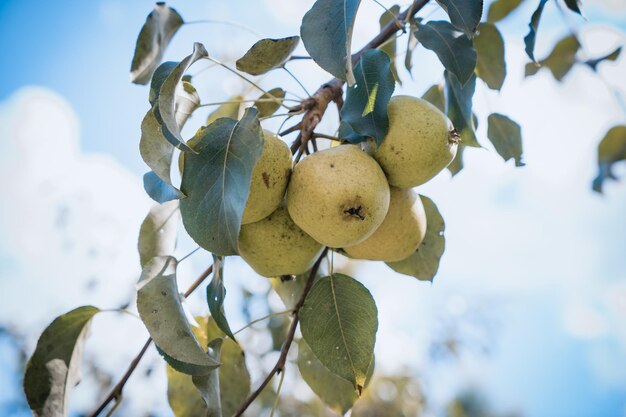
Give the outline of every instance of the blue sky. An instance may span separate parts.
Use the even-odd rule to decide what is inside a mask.
[[[524,58],[522,40],[534,0],[501,25],[507,41],[509,77],[501,94],[487,92],[481,85],[476,95],[476,110],[483,119],[493,110],[508,114],[523,126],[526,168],[518,169],[502,161],[485,138],[485,122],[478,132],[485,149],[468,152],[465,171],[451,181],[445,172],[419,190],[436,201],[447,222],[447,247],[436,282],[430,286],[389,272],[383,265],[365,262],[351,269],[375,294],[381,317],[377,355],[383,369],[424,371],[435,401],[443,402],[458,389],[474,385],[486,392],[491,403],[501,411],[518,410],[527,417],[626,417],[626,196],[626,183],[609,184],[603,197],[590,192],[597,142],[609,127],[626,119],[601,80],[584,68],[575,68],[562,85],[556,85],[546,70],[529,80],[523,80]],[[0,3],[0,163],[0,191],[4,195],[0,228],[0,294],[30,293],[24,303],[2,298],[0,322],[21,316],[31,344],[50,318],[84,302],[112,307],[129,297],[138,272],[134,250],[137,228],[150,203],[141,191],[141,176],[146,169],[138,154],[139,124],[147,108],[147,88],[129,84],[128,72],[137,33],[152,5],[151,1],[102,0],[85,2],[65,1],[5,0]],[[236,7],[230,1],[171,1],[187,19],[238,20],[265,36],[280,37],[298,33],[296,20],[312,1],[267,0],[250,3],[258,7]],[[489,357],[469,352],[452,364],[432,364],[425,348],[438,332],[438,323],[454,321],[471,336],[470,316],[478,310],[494,325]],[[253,35],[227,26],[198,24],[181,28],[165,58],[177,61],[191,51],[192,41],[203,41],[210,53],[226,61],[239,56],[256,40]],[[598,55],[625,39],[604,27],[607,22],[626,30],[626,10],[619,0],[606,0],[589,5],[586,15],[591,29],[583,32],[585,48]],[[206,72],[196,78],[203,101],[219,101],[248,88],[222,71]],[[433,54],[420,50],[415,55],[416,78],[396,92],[417,95],[441,78],[441,69]],[[542,57],[566,30],[555,8],[547,9],[540,31],[537,56]],[[602,67],[602,76],[614,88],[626,94],[626,59]],[[310,91],[329,77],[305,62],[293,65]],[[377,30],[373,24],[357,23],[355,45],[365,42]],[[108,369],[122,369],[129,358],[118,352],[99,362]],[[188,280],[207,263],[205,255],[192,258],[181,278]],[[364,1],[358,18],[370,22],[381,13],[374,3]],[[98,295],[84,295],[82,290],[89,279],[99,280]],[[136,324],[119,324],[119,330],[143,338],[141,327]],[[251,270],[235,260],[232,275],[251,277]],[[67,211],[70,225],[60,232],[54,223]],[[107,340],[95,324],[92,347]],[[320,128],[333,132],[334,114],[329,114]],[[261,82],[269,88],[284,78],[273,74]],[[78,409],[84,405],[79,390],[73,405]],[[193,247],[189,241],[182,241],[181,254]],[[573,15],[568,21],[576,27],[584,22]],[[236,314],[238,299],[226,306]],[[5,371],[11,356],[1,355]],[[252,287],[264,288],[264,282],[253,280]],[[157,408],[167,416],[167,407],[159,402]],[[349,267],[344,259],[337,259],[338,267]],[[288,87],[296,92],[297,86],[288,80]],[[201,299],[189,307],[200,308]],[[615,171],[625,177],[623,166]],[[103,258],[90,257],[96,250]]]

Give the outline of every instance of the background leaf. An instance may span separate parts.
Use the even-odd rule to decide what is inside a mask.
[[[224,309],[223,305],[226,294],[226,290],[224,286],[223,280],[224,258],[219,256],[213,255],[213,277],[206,290],[208,306],[212,317],[221,331],[234,340],[234,337],[224,313]]]
[[[268,91],[269,94],[264,94],[260,96],[254,105],[259,111],[258,117],[264,117],[269,116],[275,113],[280,107],[280,101],[285,98],[286,92],[281,88],[274,88]],[[278,101],[269,101],[273,97],[281,100]]]
[[[395,80],[400,84],[402,84],[401,80],[398,74],[396,64],[397,42],[396,37],[394,36],[389,40],[387,41],[380,46],[379,49],[386,53],[390,59],[390,68]],[[381,30],[389,23],[395,20],[393,16],[397,16],[400,12],[400,5],[394,5],[383,13],[379,19],[379,23]]]
[[[597,192],[602,192],[603,184],[605,179],[617,179],[612,170],[613,165],[617,162],[626,160],[626,125],[619,125],[610,129],[598,145],[598,174],[593,183],[593,189]]]
[[[154,257],[145,265],[138,285],[137,296],[137,305],[140,316],[160,352],[168,363],[175,369],[181,372],[192,375],[206,375],[220,364],[209,357],[201,346],[193,333],[184,313],[176,281],[176,259],[172,257]]]
[[[237,120],[239,118],[239,114],[241,106],[241,101],[244,98],[240,95],[231,97],[228,101],[231,103],[225,103],[221,105],[215,110],[208,115],[205,125],[208,126],[216,120],[223,117],[226,117]]]
[[[459,143],[455,157],[451,163],[449,164],[447,168],[453,177],[457,175],[464,167],[463,154],[465,149],[465,145]]]
[[[525,165],[522,161],[522,143],[521,126],[506,116],[498,113],[494,113],[488,116],[488,137],[494,146],[496,150],[506,162],[513,157],[516,167],[520,167]]]
[[[376,305],[370,293],[362,284],[350,277],[342,274],[335,274],[317,280],[308,296],[300,313],[302,335],[314,354],[326,368],[352,383],[359,392],[364,386],[372,360],[378,322]]]
[[[143,175],[143,181],[144,189],[149,196],[155,201],[159,203],[163,203],[180,198],[180,193],[176,188],[162,180],[154,171],[150,171]]]
[[[378,145],[382,142],[389,128],[389,122],[387,112],[387,107],[395,87],[395,81],[390,68],[390,58],[385,52],[373,49],[364,53],[354,71],[356,84],[347,89],[346,98],[341,110],[341,121],[347,123],[356,134],[366,137],[373,137]]]
[[[442,86],[438,84],[435,84],[428,89],[422,96],[421,98],[431,103],[441,111],[445,113],[445,107],[446,107],[444,91]]]
[[[529,25],[529,32],[524,38],[525,46],[525,50],[530,59],[534,62],[536,62],[534,54],[534,50],[536,41],[536,37],[538,28],[543,11],[547,0],[540,0],[537,8],[534,12],[531,18]]]
[[[561,81],[577,61],[576,59],[576,55],[581,46],[575,35],[569,35],[559,41],[555,46],[549,56],[539,62],[539,66],[535,63],[528,63],[526,66],[526,77],[536,74],[541,67],[545,67],[549,68],[555,79]]]
[[[240,122],[227,118],[221,118],[198,132],[193,140],[197,154],[186,153],[181,188],[186,197],[180,203],[183,224],[190,236],[203,248],[218,255],[233,255],[238,253],[238,238],[243,211],[248,197],[253,167],[260,156],[263,148],[263,137],[259,121],[257,117],[258,110],[249,107]]]
[[[138,243],[138,249],[140,257],[140,261],[142,268],[151,259],[156,256],[172,256],[176,245],[176,240],[180,215],[178,207],[178,201],[172,201],[152,206],[148,214],[142,223],[140,229]]]
[[[435,52],[446,70],[456,75],[457,78],[464,86],[471,77],[476,66],[476,52],[472,45],[472,41],[466,35],[460,35],[450,23],[445,21],[429,21],[425,25],[418,23],[417,26],[418,30],[414,33],[418,40],[424,47]]]
[[[468,37],[472,38],[481,19],[483,8],[483,0],[437,0],[437,3],[445,10],[449,17],[453,26],[464,32]]]
[[[136,42],[135,50],[131,66],[131,72],[130,76],[131,82],[138,84],[147,84],[150,80],[154,71],[159,64],[168,45],[174,35],[177,31],[184,23],[182,17],[178,14],[176,10],[169,7],[162,3],[157,2],[154,7],[154,10],[150,13],[141,29]]]
[[[24,379],[24,390],[28,404],[35,417],[64,417],[68,414],[67,405],[70,391],[79,381],[79,367],[89,322],[100,310],[92,306],[84,306],[73,310],[55,319],[43,332],[39,338],[35,351],[27,364]]]
[[[300,38],[297,35],[279,39],[262,39],[256,42],[246,53],[243,57],[236,61],[236,68],[249,74],[254,75],[261,75],[266,73],[273,69],[280,67],[287,61],[299,43]]]
[[[580,15],[582,15],[581,9],[580,8],[580,4],[581,4],[580,0],[564,0],[565,3],[568,8],[574,12]]]
[[[336,77],[347,81],[349,86],[355,83],[352,69],[351,50],[351,39],[355,18],[361,0],[317,0],[309,11],[304,15],[300,30],[303,43],[308,53],[318,65]]]
[[[192,376],[192,382],[200,393],[207,408],[206,417],[222,417],[222,410],[220,394],[219,368],[215,368],[205,375],[196,375]],[[218,338],[208,342],[207,355],[217,362],[219,362],[223,339]]]
[[[489,23],[484,23],[479,26],[478,34],[474,39],[474,44],[477,54],[476,75],[484,81],[490,89],[500,90],[506,77],[505,47],[503,38],[496,26]]]
[[[446,91],[447,113],[455,128],[461,136],[461,143],[467,146],[480,147],[475,135],[475,126],[473,117],[472,106],[473,97],[475,90],[476,78],[473,74],[469,81],[464,87],[451,72],[445,71],[444,76],[446,84]]]
[[[444,221],[437,207],[430,198],[420,195],[425,209],[427,221],[427,228],[425,237],[415,253],[402,261],[385,263],[395,271],[402,274],[412,276],[422,281],[430,281],[432,282],[438,270],[441,257],[445,249],[445,239],[444,235],[445,225]]]
[[[489,8],[487,21],[491,23],[497,22],[505,18],[512,12],[520,6],[524,0],[497,0],[492,2]]]
[[[616,61],[620,55],[623,47],[620,46],[610,53],[604,56],[598,58],[586,60],[585,64],[589,66],[593,71],[597,71],[597,67],[601,62],[608,61]]]

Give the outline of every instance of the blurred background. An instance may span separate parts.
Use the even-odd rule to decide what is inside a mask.
[[[474,107],[480,119],[478,138],[485,148],[465,151],[465,169],[453,178],[447,170],[418,190],[435,201],[446,222],[446,251],[433,284],[394,273],[382,263],[349,261],[336,255],[334,268],[360,279],[372,292],[379,308],[375,381],[358,415],[582,417],[626,417],[626,182],[606,182],[603,195],[592,192],[598,142],[609,128],[626,120],[626,58],[600,65],[599,74],[578,65],[558,84],[547,69],[526,80],[523,38],[537,1],[529,0],[498,25],[505,38],[508,75],[501,93],[490,92],[479,80]],[[1,0],[0,5],[0,384],[0,416],[30,416],[21,388],[23,367],[41,332],[53,318],[80,305],[92,304],[108,310],[132,304],[140,269],[136,247],[139,226],[152,203],[143,190],[141,177],[147,170],[138,152],[141,120],[148,109],[148,87],[129,84],[129,69],[137,35],[153,5],[149,0],[113,0],[71,1]],[[181,27],[167,51],[164,59],[178,61],[191,52],[193,41],[203,42],[212,56],[232,65],[259,37],[281,37],[298,34],[300,21],[313,0],[261,0],[257,1],[173,0],[169,2],[187,21],[212,20]],[[72,416],[91,412],[124,371],[148,335],[141,322],[131,316],[112,312],[96,316],[85,351],[82,382],[71,395]],[[563,14],[549,1],[539,29],[536,56],[544,58],[571,29],[579,30],[585,55],[600,56],[626,43],[626,3],[622,0],[590,0],[583,2],[584,19],[572,13]],[[226,264],[227,312],[233,329],[272,310],[283,308],[267,282],[235,257]],[[153,348],[126,386],[119,416],[170,416],[164,364]],[[504,113],[522,125],[525,167],[515,168],[512,160],[505,164],[486,138],[486,116],[492,112]],[[259,94],[227,71],[198,62],[190,71],[203,102],[223,101],[239,93]],[[442,81],[442,68],[434,54],[418,46],[413,56],[413,78],[398,64],[403,83],[395,92],[421,96],[430,85]],[[276,336],[260,327],[247,331],[243,339],[254,387],[276,360]],[[297,407],[314,404],[315,398],[290,365],[283,393],[284,415],[306,415]],[[377,33],[381,8],[374,1],[362,0],[354,33],[354,51]],[[330,76],[309,61],[295,61],[289,66],[311,93]],[[186,288],[211,261],[201,250],[179,266],[180,288]],[[303,96],[304,90],[278,70],[259,81],[268,89],[279,86]],[[203,291],[198,291],[185,305],[192,315],[207,313]],[[337,127],[337,112],[330,108],[319,130],[332,135]],[[434,1],[419,14],[430,19],[445,18]],[[193,132],[205,120],[204,107],[187,124],[185,132]],[[182,233],[177,252],[182,257],[196,246]],[[281,120],[269,119],[263,127],[276,130]],[[617,177],[626,177],[626,164],[615,167]],[[402,54],[406,44],[406,36],[397,43]],[[307,54],[301,44],[295,54]]]

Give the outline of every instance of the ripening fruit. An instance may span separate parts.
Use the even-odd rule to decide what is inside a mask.
[[[266,217],[276,210],[283,200],[292,167],[292,156],[288,145],[271,132],[264,130],[264,145],[262,153],[255,166],[252,173],[249,196],[243,213],[242,224],[256,222]]]
[[[391,98],[388,106],[389,130],[383,141],[373,155],[385,172],[391,185],[403,188],[411,188],[422,184],[428,181],[450,164],[456,155],[458,143],[458,137],[450,120],[438,109],[427,101],[411,96],[398,95]]]
[[[344,248],[345,252],[353,258],[384,261],[388,262],[399,261],[408,257],[415,252],[425,236],[427,224],[425,210],[419,195],[411,189],[403,189],[391,186],[389,210],[381,226],[366,240],[354,246]]]
[[[383,171],[373,158],[354,145],[342,145],[314,153],[308,156],[295,166],[287,192],[287,207],[294,222],[317,241],[328,247],[337,248],[355,245],[370,236],[382,223],[389,207],[389,187]]]
[[[286,207],[282,205],[275,211],[260,221],[242,225],[239,237],[239,248],[240,256],[258,273],[263,276],[270,277],[302,274],[312,267],[317,257],[322,251],[322,246],[303,231],[293,222],[289,215]]]

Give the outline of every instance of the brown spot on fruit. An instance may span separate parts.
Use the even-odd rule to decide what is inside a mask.
[[[267,172],[263,172],[262,174],[262,178],[264,183],[267,189],[268,187],[269,189],[269,181],[270,177],[268,173]]]

